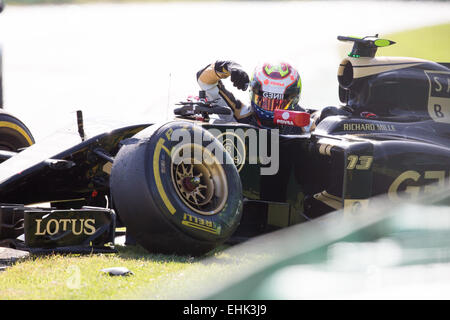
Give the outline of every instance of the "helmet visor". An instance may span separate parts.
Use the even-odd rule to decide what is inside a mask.
[[[288,99],[285,95],[277,93],[264,92],[258,91],[260,92],[254,92],[252,100],[257,106],[267,111],[272,111],[279,109],[287,109],[290,105],[292,99]]]

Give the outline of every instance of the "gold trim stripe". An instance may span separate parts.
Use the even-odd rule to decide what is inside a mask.
[[[162,185],[161,179],[159,171],[159,158],[162,147],[163,148],[164,146],[167,152],[167,148],[163,145],[165,141],[164,138],[160,138],[155,148],[153,161],[153,165],[155,181],[157,188],[158,191],[164,203],[172,215],[175,214],[176,210],[171,203],[168,198]]]
[[[320,201],[333,208],[337,210],[342,208],[343,207],[342,203],[342,199],[336,196],[330,194],[326,191],[325,190],[320,193],[315,194],[314,197],[316,200]]]
[[[331,156],[331,147],[332,149],[333,145],[324,144],[320,144],[319,151],[320,154],[325,155]]]
[[[30,136],[19,126],[13,123],[6,121],[0,121],[0,127],[5,127],[10,128],[20,133],[26,139],[29,144],[30,145],[34,144]]]

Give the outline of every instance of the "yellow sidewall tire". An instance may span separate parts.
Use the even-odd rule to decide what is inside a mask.
[[[24,123],[17,118],[10,114],[5,112],[0,112],[0,150],[14,151],[18,151],[19,149],[27,147],[31,145],[35,142],[30,130],[26,127]]]

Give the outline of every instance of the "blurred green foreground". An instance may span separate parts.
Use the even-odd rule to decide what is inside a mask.
[[[350,215],[339,210],[320,219],[292,227],[251,241],[241,246],[227,250],[230,255],[244,255],[250,252],[272,254],[272,259],[263,265],[253,267],[249,270],[244,270],[236,278],[213,293],[206,294],[203,298],[216,299],[374,299],[450,299],[450,181],[446,180],[446,187],[434,194],[426,196],[416,201],[407,201],[393,205],[383,197],[372,199],[370,208]]]

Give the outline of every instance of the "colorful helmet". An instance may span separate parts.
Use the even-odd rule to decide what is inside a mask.
[[[250,83],[251,91],[251,103],[253,110],[261,121],[273,121],[274,114],[274,110],[279,109],[289,109],[294,108],[300,98],[301,88],[301,79],[297,70],[287,63],[282,62],[274,64],[265,63],[261,66],[256,67]]]

